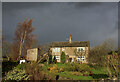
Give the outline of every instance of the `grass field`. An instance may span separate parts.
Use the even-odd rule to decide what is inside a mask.
[[[65,70],[64,72],[59,72],[54,69],[54,71],[52,71],[52,72],[47,69],[53,66],[55,66],[60,69],[61,68],[65,68],[69,65],[65,64],[57,63],[58,64],[54,64],[50,65],[44,64],[43,69],[46,73],[46,74],[51,75],[54,79],[56,75],[59,75],[61,78],[66,79],[81,80],[97,80],[103,78],[107,78],[108,77],[107,73],[108,74],[106,67],[97,67],[99,66],[95,67],[91,67],[92,75],[92,76],[87,75],[89,76],[83,76],[83,73],[74,71],[71,71],[67,70],[69,71]]]

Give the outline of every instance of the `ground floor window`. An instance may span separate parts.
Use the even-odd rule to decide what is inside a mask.
[[[60,56],[56,56],[56,59],[59,60],[60,60]]]
[[[60,56],[55,56],[58,63],[59,60],[60,62]],[[54,59],[54,56],[53,57]]]
[[[85,56],[78,56],[77,59],[77,61],[85,61]]]
[[[77,57],[77,61],[79,62],[80,61],[80,57]]]
[[[85,60],[85,56],[81,56],[81,61],[84,61]]]

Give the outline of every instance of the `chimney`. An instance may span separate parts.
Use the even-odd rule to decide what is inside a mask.
[[[70,33],[69,42],[70,43],[72,43],[72,38]]]

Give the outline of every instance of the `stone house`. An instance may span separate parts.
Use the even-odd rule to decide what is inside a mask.
[[[27,58],[26,56],[27,61],[37,61],[39,57],[38,56],[39,52],[39,48],[31,48],[33,49],[28,49],[27,52]]]
[[[89,52],[90,47],[89,46],[89,41],[72,41],[72,38],[70,34],[69,41],[67,42],[68,41],[62,42],[54,42],[50,43],[50,49],[53,57],[56,56],[56,58],[57,62],[61,62],[61,54],[63,51],[68,58],[66,61],[67,62],[78,62],[87,63],[87,60]]]
[[[40,48],[31,48],[33,49],[28,49],[27,51],[27,55],[26,60],[29,61],[38,61],[42,59],[45,59],[47,62],[49,57],[48,55],[48,52],[47,52],[43,54],[41,54],[41,52]]]

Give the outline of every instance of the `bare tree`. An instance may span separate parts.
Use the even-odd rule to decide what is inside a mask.
[[[28,22],[28,17],[23,23],[19,23],[16,30],[15,35],[13,46],[13,53],[14,51],[17,55],[18,53],[18,58],[16,59],[20,59],[20,58],[23,53],[23,56],[25,56],[27,49],[31,48],[34,41],[35,35],[32,34],[33,30],[34,32],[34,27],[32,27],[32,20],[31,18]]]
[[[38,63],[45,59],[46,59],[48,63],[48,58],[51,53],[50,46],[49,44],[45,44],[43,45],[38,45],[39,50],[39,54],[38,58],[39,56],[38,60],[39,58]]]
[[[108,67],[107,68],[107,70],[109,74],[109,77],[112,78],[112,76],[115,74],[113,74],[111,69],[115,70],[116,74],[118,74],[118,54],[114,53],[113,52],[110,56],[109,53],[115,51],[116,50],[114,40],[110,39],[109,39],[105,41],[104,42],[104,43],[95,47],[94,48],[90,50],[90,53],[88,57],[89,63],[94,63],[100,66]]]
[[[74,54],[80,58],[81,61],[81,57],[83,56],[86,56],[86,51],[80,50],[80,51],[76,49],[74,50]],[[83,62],[79,61],[80,62],[82,63]]]
[[[6,57],[8,60],[9,61],[10,57],[10,53],[11,49],[10,51],[11,47],[11,43],[10,43],[6,41],[4,36],[2,36],[2,57]]]
[[[89,55],[88,54],[88,59],[89,63],[95,63],[99,65],[105,65],[105,57],[104,56],[108,55],[109,52],[115,50],[114,44],[114,40],[110,39],[106,39],[108,40],[105,40],[103,44],[97,46],[91,49]]]
[[[86,55],[86,51],[79,51],[76,49],[75,48],[74,53],[76,56],[82,56]]]
[[[109,54],[111,55],[105,56],[107,67],[107,69],[109,73],[110,78],[112,78],[112,76],[118,77],[119,73],[119,62],[118,53],[114,51],[111,52],[113,53]],[[115,74],[112,73],[113,69],[115,72]]]

